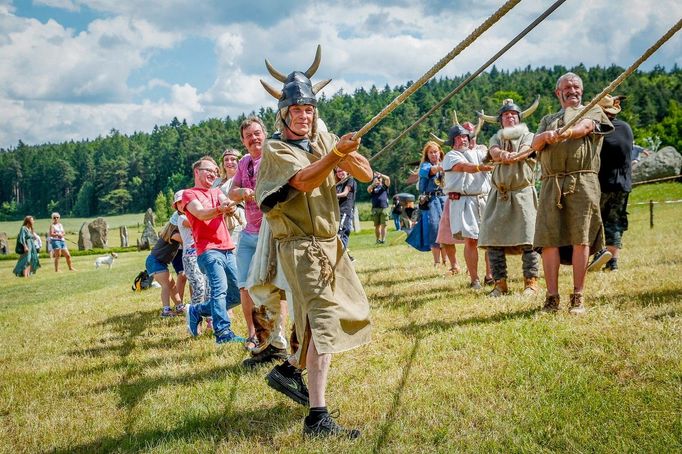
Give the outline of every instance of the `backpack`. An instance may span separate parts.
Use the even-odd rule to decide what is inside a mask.
[[[138,292],[148,289],[151,285],[153,281],[153,277],[148,274],[146,270],[142,270],[135,278],[132,286],[132,290]]]

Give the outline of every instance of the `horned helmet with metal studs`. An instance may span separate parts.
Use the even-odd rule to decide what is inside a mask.
[[[497,117],[486,115],[482,111],[478,113],[480,118],[489,123],[501,123],[502,114],[508,111],[515,111],[519,117],[519,121],[521,121],[533,114],[539,105],[540,98],[538,95],[532,105],[525,110],[523,110],[510,98],[503,100],[501,108],[499,109]]]
[[[278,109],[280,110],[293,105],[311,105],[316,106],[317,102],[316,98],[316,94],[329,83],[331,79],[321,81],[313,85],[310,79],[315,73],[320,65],[321,55],[321,46],[318,45],[313,63],[305,72],[295,71],[286,76],[274,68],[266,58],[265,64],[270,74],[276,79],[284,84],[282,90],[278,90],[274,88],[261,79],[260,81],[267,92],[278,100]]]

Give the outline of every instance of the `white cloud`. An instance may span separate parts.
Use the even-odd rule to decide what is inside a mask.
[[[352,8],[335,0],[297,3],[265,2],[193,2],[181,0],[140,2],[128,0],[39,0],[44,4],[74,12],[85,5],[92,11],[105,13],[105,17],[90,22],[80,34],[52,20],[45,23],[15,15],[16,8],[5,0],[0,0],[0,107],[4,121],[0,126],[0,147],[14,146],[19,138],[28,143],[95,137],[115,128],[123,132],[151,129],[154,124],[166,123],[175,116],[194,122],[210,117],[234,116],[277,104],[262,88],[258,79],[279,85],[266,71],[263,61],[267,57],[281,72],[306,69],[312,61],[317,42],[323,45],[322,63],[313,81],[329,78],[335,79],[324,91],[328,96],[342,89],[349,93],[362,86],[404,85],[409,79],[413,82],[485,20],[501,3],[492,0],[462,7],[463,2],[411,1],[353,2]],[[567,2],[497,62],[498,68],[512,69],[530,66],[617,65],[627,67],[661,36],[682,13],[680,0],[660,0],[653,9],[649,0],[622,0],[615,8],[612,0]],[[213,40],[217,74],[209,87],[200,91],[192,80],[179,80],[170,73],[167,79],[148,69],[150,58],[186,39],[190,35]],[[436,76],[460,76],[477,68],[550,5],[546,0],[525,0],[447,66]],[[682,38],[676,35],[645,64],[682,65]],[[154,73],[149,80],[136,80],[134,89],[128,85],[132,74]],[[161,99],[144,99],[152,93]],[[193,62],[180,62],[185,67]]]

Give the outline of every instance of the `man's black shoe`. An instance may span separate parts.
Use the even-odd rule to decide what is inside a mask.
[[[268,374],[266,378],[269,386],[277,391],[282,393],[296,402],[305,406],[309,406],[309,396],[308,389],[302,378],[301,371],[295,368],[287,362],[274,367]]]
[[[590,272],[597,271],[601,270],[604,265],[612,258],[612,254],[607,249],[603,249],[594,254],[592,261],[588,264],[587,271]]]
[[[285,349],[278,348],[270,344],[262,351],[243,361],[242,364],[244,368],[251,369],[255,368],[260,365],[273,362],[279,360],[285,360],[288,356]]]
[[[336,423],[333,418],[329,413],[325,413],[315,422],[309,422],[310,416],[305,418],[303,432],[304,436],[316,437],[337,436],[342,436],[352,439],[357,439],[360,435],[360,431],[357,429],[348,429],[343,427]]]

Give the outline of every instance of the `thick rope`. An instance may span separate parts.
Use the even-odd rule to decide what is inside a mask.
[[[373,118],[369,122],[353,135],[353,140],[357,140],[363,136],[412,94],[421,87],[456,56],[462,52],[466,48],[483,33],[499,20],[509,11],[518,4],[522,0],[508,0],[505,4],[438,62],[418,80],[399,95],[395,99]]]
[[[625,71],[616,79],[603,90],[570,121],[565,124],[558,133],[563,133],[576,123],[588,112],[606,95],[610,93],[630,75],[646,60],[671,37],[681,29],[682,25],[682,18],[675,25],[652,46],[637,60]]]
[[[513,46],[560,6],[567,0],[558,0],[552,5],[541,15],[507,44],[502,48],[476,71],[468,77],[453,90],[421,117],[382,149],[369,159],[370,163],[385,151],[391,148],[405,136],[420,124],[428,117],[441,107],[455,95],[461,91],[464,87],[497,60]]]

